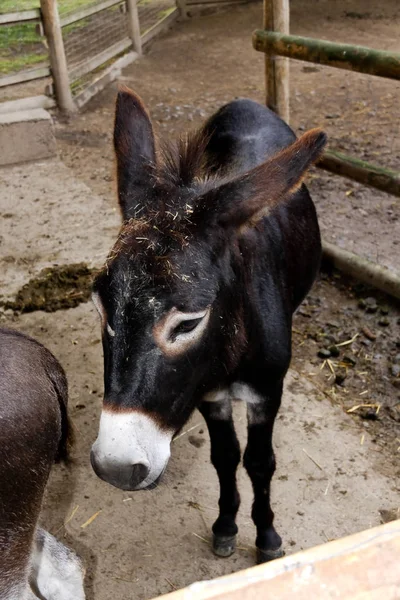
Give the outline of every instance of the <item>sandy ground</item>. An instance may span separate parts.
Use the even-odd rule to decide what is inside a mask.
[[[91,304],[51,314],[39,312],[14,317],[9,310],[0,314],[0,322],[31,334],[51,348],[67,370],[70,386],[70,408],[77,435],[72,470],[56,467],[44,501],[42,523],[85,557],[88,599],[148,599],[198,580],[225,574],[254,564],[254,529],[250,519],[251,492],[248,479],[242,468],[238,474],[243,503],[239,514],[240,538],[237,553],[227,560],[214,558],[209,545],[210,527],[217,515],[218,485],[209,460],[209,440],[201,416],[196,412],[181,438],[174,442],[172,459],[163,484],[151,492],[126,493],[112,488],[96,478],[89,464],[89,449],[96,436],[102,396],[102,361],[98,319]],[[306,352],[316,353],[315,340],[297,341],[293,369],[289,375],[275,437],[278,467],[273,486],[275,518],[287,552],[295,551],[378,524],[383,519],[398,514],[400,487],[397,459],[379,444],[369,422],[358,421],[342,412],[306,373],[319,370]],[[47,264],[84,261],[94,264],[105,254],[117,227],[111,134],[116,85],[112,85],[93,101],[86,111],[67,122],[58,121],[57,130],[61,161],[0,170],[1,250],[1,294],[8,295]],[[158,130],[168,137],[200,123],[220,105],[238,95],[263,100],[263,59],[251,49],[250,32],[260,24],[260,5],[254,4],[182,24],[154,44],[149,53],[125,71],[122,81],[136,89],[150,106]],[[398,169],[399,139],[394,125],[398,120],[397,83],[323,69],[309,71],[300,63],[292,68],[292,123],[297,132],[321,124],[335,140],[332,145]],[[394,268],[398,262],[398,206],[392,198],[316,171],[311,183],[325,237]],[[292,1],[292,32],[394,49],[398,46],[399,7],[395,0],[371,7],[360,0],[352,1],[351,14],[344,0],[336,3]],[[318,286],[297,321],[340,320],[347,314],[344,335],[352,336],[357,299],[348,300],[341,292],[329,293],[329,282]],[[390,307],[390,328],[379,333],[392,357],[397,352],[398,314]],[[245,419],[242,405],[236,406],[236,420],[243,451],[245,446]],[[388,382],[383,390],[394,409],[399,402],[398,388]],[[366,316],[369,327],[379,328],[379,314]],[[386,364],[378,377],[384,380]],[[98,514],[85,528],[81,526]]]
[[[5,300],[13,299],[20,288],[45,268],[83,262],[90,268],[101,266],[118,231],[120,220],[117,208],[96,195],[82,182],[76,179],[71,171],[59,159],[0,169],[0,217],[1,221],[0,246],[0,299]]]
[[[111,597],[123,600],[152,598],[195,581],[225,574],[253,565],[255,560],[253,545],[255,533],[250,517],[251,487],[243,468],[239,468],[239,483],[242,499],[239,517],[239,549],[230,559],[219,559],[213,556],[209,543],[211,525],[217,514],[218,487],[215,473],[209,462],[209,440],[202,417],[197,412],[184,430],[186,434],[174,441],[171,461],[163,483],[156,490],[132,493],[119,491],[102,482],[94,475],[89,464],[90,447],[96,436],[102,393],[102,365],[97,314],[90,304],[82,304],[78,308],[49,314],[38,312],[14,318],[10,324],[34,336],[46,344],[62,362],[69,377],[71,414],[76,428],[77,442],[74,454],[75,462],[70,471],[56,467],[46,493],[41,523],[82,554],[88,569],[87,580],[88,599],[107,600]],[[373,526],[381,522],[381,510],[395,513],[399,498],[398,482],[383,475],[382,458],[367,433],[361,446],[362,431],[351,419],[334,406],[309,382],[292,370],[288,376],[281,413],[277,420],[275,440],[278,468],[273,485],[273,506],[276,512],[276,523],[283,537],[286,551],[290,553]],[[243,405],[237,404],[235,414],[242,450],[245,446],[245,414]],[[81,526],[97,513],[97,517],[86,527]]]

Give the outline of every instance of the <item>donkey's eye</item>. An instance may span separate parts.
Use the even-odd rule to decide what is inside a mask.
[[[181,334],[187,333],[193,331],[203,319],[203,317],[182,321],[174,328],[171,334],[171,339],[174,340]]]

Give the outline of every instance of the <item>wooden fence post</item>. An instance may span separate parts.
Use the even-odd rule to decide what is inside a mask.
[[[136,0],[126,0],[127,4],[128,11],[129,27],[130,36],[132,41],[133,48],[140,56],[142,53],[142,46],[140,30],[140,24],[137,6]]]
[[[268,56],[266,53],[265,58],[266,88],[267,92],[266,105],[279,114],[280,117],[288,123],[290,118],[289,107],[289,59],[275,56]],[[264,29],[268,31],[277,31],[285,34],[289,34],[289,19],[290,13],[289,0],[264,0]]]
[[[179,11],[180,18],[183,20],[187,20],[188,18],[187,9],[187,5],[186,0],[176,0],[176,4]]]
[[[71,112],[76,110],[69,83],[68,69],[63,42],[61,27],[57,4],[57,0],[40,0],[43,25],[49,48],[49,52],[51,71],[54,84],[57,104],[61,111]]]

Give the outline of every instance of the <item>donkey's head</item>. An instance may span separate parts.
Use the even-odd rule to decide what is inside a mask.
[[[321,131],[311,131],[276,156],[247,173],[229,178],[206,178],[204,163],[207,140],[201,132],[167,152],[156,154],[152,124],[140,99],[127,89],[118,94],[114,136],[117,164],[119,200],[124,222],[117,241],[102,272],[95,281],[93,298],[101,318],[103,334],[105,395],[98,436],[91,453],[92,466],[101,478],[122,489],[144,489],[155,483],[167,465],[172,437],[186,422],[201,397],[234,369],[246,347],[246,343],[241,286],[235,266],[240,258],[238,238],[251,235],[254,226],[299,185],[306,169],[320,156],[326,138]]]

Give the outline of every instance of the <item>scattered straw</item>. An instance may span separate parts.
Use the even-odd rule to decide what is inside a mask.
[[[86,522],[81,525],[81,528],[85,528],[91,524],[98,516],[102,511],[103,510],[99,510],[89,518]]]
[[[365,390],[359,393],[360,396],[367,394],[369,391],[368,389]]]
[[[350,413],[352,413],[356,411],[361,408],[375,408],[376,410],[376,414],[378,414],[381,405],[376,403],[372,404],[368,403],[364,403],[362,404],[358,404],[352,407],[345,412]]]
[[[330,482],[329,480],[326,488],[324,492],[325,497],[326,496],[328,492],[328,490],[330,486]]]
[[[209,545],[211,545],[211,542],[203,537],[194,532],[192,532],[192,536],[193,535],[198,538],[205,543]]]
[[[335,372],[332,361],[328,359],[327,361],[326,361],[329,368],[332,374],[335,374]]]
[[[188,502],[188,506],[197,510],[201,511],[203,510],[199,503],[195,502],[196,501],[189,500]]]
[[[362,434],[360,441],[360,442],[361,447],[364,443],[365,438],[365,434]]]
[[[173,590],[177,590],[178,588],[175,584],[170,581],[166,576],[165,579],[169,585],[170,585]]]
[[[198,423],[187,430],[183,432],[177,436],[172,440],[174,442],[183,436],[187,434],[193,430],[201,426],[202,424],[203,423]]]
[[[323,471],[323,469],[319,463],[303,448],[303,451],[310,460],[322,471]]]
[[[359,333],[357,333],[350,339],[340,343],[336,344],[337,347],[340,347],[352,344],[356,339],[359,335]]]
[[[74,509],[72,511],[70,515],[66,521],[65,520],[64,525],[66,525],[72,520],[79,508],[79,505],[76,505]]]

